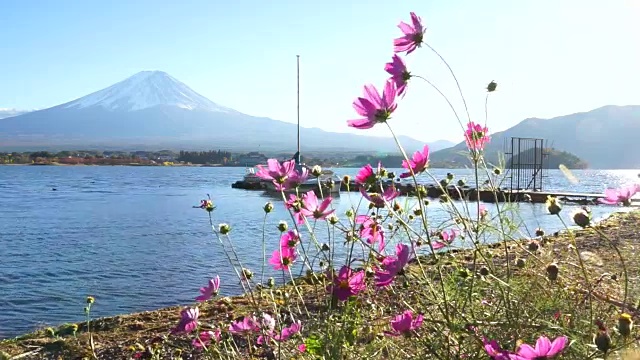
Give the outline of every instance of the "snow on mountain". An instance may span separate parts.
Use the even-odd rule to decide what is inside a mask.
[[[0,108],[0,119],[2,119],[20,115],[28,112],[31,110],[21,110],[13,108]]]
[[[98,106],[111,111],[137,111],[161,105],[166,106],[173,106],[189,110],[201,110],[226,113],[235,112],[234,110],[218,105],[194,91],[186,85],[162,71],[143,71],[109,87],[60,106],[70,109],[81,109]]]

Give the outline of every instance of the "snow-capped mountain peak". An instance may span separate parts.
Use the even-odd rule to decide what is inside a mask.
[[[104,89],[62,105],[65,108],[73,108],[78,109],[99,106],[111,111],[135,111],[161,105],[178,107],[190,110],[202,110],[218,112],[233,112],[233,110],[216,104],[205,97],[197,93],[186,85],[162,71],[142,71],[122,81]]]

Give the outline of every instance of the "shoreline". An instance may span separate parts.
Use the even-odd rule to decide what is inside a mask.
[[[138,342],[164,336],[177,323],[183,304],[153,310],[116,315],[107,317],[92,319],[91,324],[95,341],[100,344],[99,358],[109,359],[128,358],[132,355],[126,349]],[[0,359],[3,352],[11,356],[23,356],[22,359],[54,358],[59,355],[66,359],[80,356],[66,357],[71,354],[77,355],[87,351],[88,336],[85,322],[77,322],[77,340],[70,330],[75,324],[69,323],[46,329],[39,329],[29,333],[12,338],[0,340]],[[219,298],[200,304],[201,318],[210,323],[226,323],[230,317],[251,312],[252,306],[249,295],[238,295]],[[634,237],[630,235],[620,236],[621,231],[630,231],[634,235],[636,229],[640,229],[640,210],[625,212],[615,212],[593,224],[591,228],[596,228],[610,236],[618,236],[620,241],[633,247]],[[594,231],[590,228],[577,230],[570,228],[581,251],[589,251],[602,260],[611,259],[610,263],[615,263],[615,256],[611,254],[608,245],[592,236]],[[518,258],[527,258],[532,254],[527,254],[526,245],[532,239],[520,239],[508,242],[511,254],[508,260],[498,253],[504,247],[502,242],[481,246],[489,252],[497,252],[496,257],[497,264],[514,261]],[[572,254],[568,249],[570,234],[566,229],[556,233],[537,238],[542,246],[551,246],[556,260],[560,263],[559,257],[566,255],[568,260]],[[467,259],[473,251],[472,249],[453,249],[442,252],[440,259],[445,259],[454,257],[469,266]],[[314,293],[309,276],[297,278],[310,302],[317,303],[320,293]],[[603,294],[593,293],[596,299],[601,295],[606,303],[615,304],[616,292],[612,290]],[[190,346],[182,337],[169,340],[166,346],[170,348],[173,340],[185,346]],[[421,256],[427,268],[431,268],[433,257]],[[47,333],[48,329],[54,329],[55,337]],[[633,312],[638,311],[628,305],[628,311]],[[287,288],[288,284],[283,284],[278,289]],[[259,300],[264,305],[267,309],[267,302]],[[32,352],[34,357],[29,357],[28,352]],[[306,321],[313,322],[313,316]],[[477,263],[476,269],[483,264]],[[101,299],[95,299],[98,304]]]

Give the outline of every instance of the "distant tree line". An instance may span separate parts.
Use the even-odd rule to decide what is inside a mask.
[[[211,150],[209,151],[180,151],[178,156],[176,159],[177,161],[186,162],[194,164],[220,164],[225,165],[229,164],[233,162],[233,154],[227,151],[215,150]]]

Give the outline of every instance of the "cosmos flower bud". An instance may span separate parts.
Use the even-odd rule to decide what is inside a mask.
[[[546,202],[546,207],[548,211],[551,215],[555,215],[559,214],[562,209],[558,202],[556,197],[548,196]]]
[[[421,185],[419,185],[416,190],[417,190],[418,195],[421,197],[426,197],[428,193],[425,187]]]
[[[440,180],[440,185],[443,187],[447,187],[449,183],[449,180],[447,179],[444,179]]]
[[[496,82],[492,80],[487,86],[487,92],[493,92],[495,91],[497,87],[497,83]]]
[[[268,202],[264,205],[263,209],[267,214],[274,210],[273,209],[273,204],[271,202]]]
[[[345,213],[345,215],[349,218],[353,218],[354,214],[354,211],[352,209],[348,209]]]
[[[599,331],[597,335],[594,338],[594,343],[599,350],[606,354],[611,348],[611,339],[609,335],[606,331]]]
[[[625,337],[629,336],[631,332],[633,326],[633,322],[631,317],[632,316],[626,313],[624,313],[619,316],[618,321],[618,330],[621,335]]]
[[[480,275],[484,276],[488,276],[489,274],[490,273],[488,268],[483,266],[484,267],[481,267],[479,271]]]
[[[493,169],[493,173],[498,176],[501,175],[502,171],[501,169],[496,167],[496,168]]]
[[[408,216],[408,218],[410,221],[414,220],[415,216],[411,214]]]
[[[539,237],[541,237],[545,235],[545,233],[543,229],[539,228],[538,227],[535,231],[535,235]]]
[[[244,268],[242,270],[242,274],[241,274],[244,279],[249,280],[253,277],[253,272],[251,270]]]
[[[95,302],[95,298],[92,296],[87,296],[86,301],[87,304],[93,304]]]
[[[344,184],[349,184],[350,182],[350,177],[349,175],[345,175],[342,180]]]
[[[219,223],[219,232],[223,235],[225,235],[229,233],[231,229],[229,225],[225,223],[221,223],[220,225]]]
[[[316,177],[318,177],[322,174],[322,170],[321,166],[317,165],[314,165],[311,170],[311,174]]]
[[[548,265],[546,269],[548,279],[552,281],[554,281],[557,279],[559,271],[557,264],[553,263],[552,263]]]
[[[394,179],[395,177],[395,173],[393,172],[389,172],[387,175],[388,179]]]
[[[441,197],[439,198],[441,203],[447,203],[448,201],[448,196],[443,194],[444,195],[439,196]]]
[[[280,221],[277,227],[280,232],[283,232],[287,231],[288,227],[287,223],[284,221]]]
[[[415,216],[421,216],[422,214],[422,210],[418,208],[419,209],[414,209],[413,213],[414,213]]]
[[[575,224],[583,228],[585,228],[590,225],[591,217],[591,212],[589,208],[587,207],[582,207],[582,209],[577,210],[574,212],[572,217]]]
[[[452,181],[454,178],[455,177],[454,174],[449,172],[450,173],[447,173],[446,177],[448,181]]]
[[[275,285],[275,281],[273,277],[269,277],[267,281],[267,285],[269,288],[273,288]]]
[[[321,250],[324,251],[329,251],[330,249],[329,245],[325,243],[323,243],[321,247]]]
[[[402,208],[400,204],[399,203],[394,201],[393,206],[393,210],[396,212],[401,212]]]
[[[515,263],[518,268],[524,268],[526,265],[526,260],[522,258],[518,258]]]
[[[466,185],[466,181],[464,179],[460,179],[457,181],[457,185],[460,187],[464,187]]]

